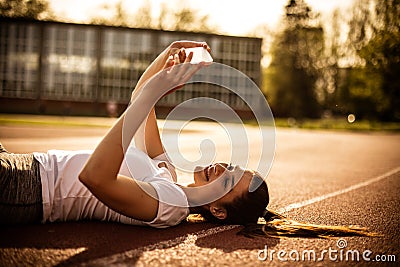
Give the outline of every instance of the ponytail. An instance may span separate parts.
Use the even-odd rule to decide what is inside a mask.
[[[277,238],[286,237],[295,237],[318,238],[343,237],[348,236],[378,236],[378,234],[369,231],[365,228],[357,226],[336,226],[320,225],[297,222],[275,212],[266,209],[262,218],[259,219],[257,223],[252,224],[248,224],[237,234],[249,237],[273,237]]]

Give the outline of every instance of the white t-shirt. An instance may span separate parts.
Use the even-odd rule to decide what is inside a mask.
[[[128,149],[120,169],[120,174],[151,184],[157,192],[159,203],[157,216],[153,221],[147,222],[133,219],[116,212],[109,208],[100,201],[79,181],[78,176],[92,151],[72,151],[50,150],[46,153],[34,153],[35,158],[40,162],[40,170],[42,186],[43,210],[43,222],[66,221],[74,220],[91,219],[118,222],[135,225],[147,225],[158,228],[163,228],[176,225],[186,218],[189,213],[188,204],[186,196],[182,189],[176,183],[176,174],[174,168],[167,158],[165,153],[153,159],[143,152],[132,146]],[[158,166],[160,162],[166,162],[167,168]],[[130,162],[128,170],[127,160]]]

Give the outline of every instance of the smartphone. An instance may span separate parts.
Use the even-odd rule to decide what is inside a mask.
[[[203,47],[197,47],[193,48],[185,48],[186,56],[188,56],[190,52],[193,52],[193,56],[191,62],[189,63],[195,64],[199,64],[197,63],[204,62],[209,63],[213,62],[213,59],[209,52]]]

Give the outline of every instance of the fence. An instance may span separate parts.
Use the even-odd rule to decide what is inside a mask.
[[[201,33],[177,32],[105,26],[3,19],[0,23],[0,101],[1,105],[0,112],[65,113],[90,115],[107,113],[107,106],[125,106],[129,101],[132,88],[151,61],[172,41],[184,39],[206,41],[211,45],[214,61],[234,67],[250,77],[256,84],[260,85],[261,79],[260,61],[261,57],[261,38],[236,37]],[[201,86],[191,85],[164,98],[156,105],[161,108],[171,108],[184,101],[195,96],[203,95],[216,97],[238,111],[246,110],[246,105],[231,92],[221,87],[210,85]],[[213,74],[220,80],[233,79],[222,72]],[[252,91],[243,83],[243,92],[251,97]]]

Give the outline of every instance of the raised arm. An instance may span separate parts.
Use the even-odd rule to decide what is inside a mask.
[[[110,208],[129,217],[140,220],[149,221],[153,220],[156,216],[158,208],[158,202],[154,188],[148,183],[138,181],[118,174],[121,165],[124,158],[124,154],[133,136],[136,132],[144,119],[146,119],[154,104],[167,90],[182,82],[181,77],[186,79],[195,73],[198,67],[194,67],[187,63],[184,68],[174,68],[174,62],[168,59],[171,50],[167,49],[157,58],[149,68],[146,75],[155,74],[159,70],[166,68],[173,67],[168,71],[164,71],[158,75],[152,77],[142,82],[143,90],[135,95],[135,92],[131,104],[116,122],[98,145],[80,173],[79,178],[82,183],[101,201]],[[160,69],[153,66],[158,66],[164,58],[163,55],[168,55],[164,62],[164,66]],[[200,43],[188,43],[192,46],[200,46]],[[181,45],[187,45],[186,41]],[[174,46],[175,42],[170,48]]]
[[[172,59],[175,64],[183,63],[186,59],[186,54],[183,48],[187,48],[199,46],[202,46],[207,49],[210,50],[206,43],[186,42],[175,42],[168,48],[161,53],[157,58],[146,70],[138,82],[132,96],[133,99],[140,91],[146,81],[156,73],[162,70],[167,59]],[[154,158],[165,152],[163,146],[160,136],[156,118],[155,108],[153,107],[144,123],[140,127],[135,135],[134,139],[136,147],[149,155],[149,157]],[[191,55],[189,55],[189,62],[191,59]]]

